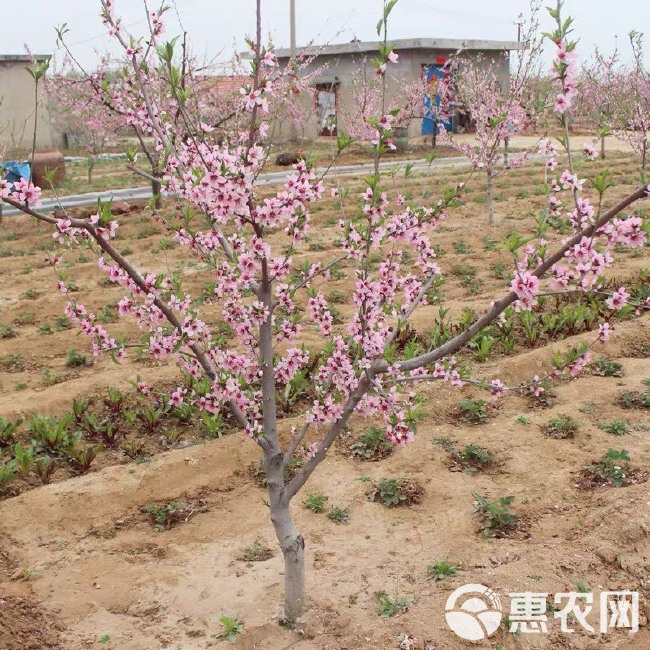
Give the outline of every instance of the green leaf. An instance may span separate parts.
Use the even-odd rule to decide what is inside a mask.
[[[609,171],[605,171],[590,179],[593,186],[598,192],[601,198],[606,190],[614,186],[615,183]]]
[[[338,153],[340,153],[350,146],[354,140],[347,133],[340,129],[339,134],[337,139],[337,143]]]
[[[31,67],[27,67],[25,68],[33,78],[37,82],[43,77],[49,68],[50,63],[49,59],[39,63],[35,62]]]
[[[57,36],[57,42],[59,41],[63,41],[63,37],[70,31],[67,26],[67,22],[55,27],[55,29]]]

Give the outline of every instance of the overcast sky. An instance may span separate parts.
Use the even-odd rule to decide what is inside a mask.
[[[68,38],[83,65],[90,66],[97,60],[97,52],[110,51],[111,43],[99,18],[99,0],[0,0],[0,54],[23,53],[25,43],[36,53],[52,53],[55,43],[54,26],[67,21],[70,31]],[[406,37],[515,39],[517,31],[515,23],[520,12],[528,14],[528,0],[400,0],[394,11],[390,26],[390,36],[394,39]],[[207,54],[209,58],[241,48],[243,35],[253,32],[255,0],[175,0],[185,29],[191,34],[195,55]],[[581,39],[580,52],[587,58],[597,43],[605,53],[613,48],[616,34],[623,55],[628,58],[627,35],[630,29],[650,30],[650,0],[565,0],[565,12],[576,17],[576,35]],[[310,42],[346,42],[356,36],[362,40],[376,40],[374,29],[382,7],[382,0],[296,0],[298,45]],[[265,36],[271,36],[276,46],[289,46],[289,0],[262,0]],[[146,27],[142,2],[138,0],[116,0],[117,11],[131,31],[138,33]],[[178,31],[176,16],[170,16],[168,34]],[[550,22],[545,14],[543,27],[550,28]]]

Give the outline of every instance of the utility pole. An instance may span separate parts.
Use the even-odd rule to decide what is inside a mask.
[[[296,53],[296,27],[295,4],[295,0],[290,0],[290,44],[291,58],[295,57]]]
[[[296,23],[295,4],[295,0],[290,0],[290,56],[293,63],[295,64],[295,58],[297,53],[296,40]],[[290,116],[290,133],[289,135],[291,143],[297,143],[297,131],[296,126],[292,118]]]
[[[518,14],[518,19],[515,23],[517,26],[517,41],[521,43],[522,29],[524,22],[524,18],[523,13]]]

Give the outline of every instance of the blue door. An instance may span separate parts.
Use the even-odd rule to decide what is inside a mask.
[[[440,105],[440,98],[437,94],[433,100],[430,95],[425,95],[424,100],[424,116],[422,122],[422,135],[432,135],[434,131],[435,119],[436,111],[433,107],[432,102],[435,101],[436,110]],[[435,79],[443,79],[445,73],[444,66],[440,64],[433,64],[425,68],[424,72],[428,83]],[[450,121],[440,120],[437,125],[443,125],[446,130],[450,131],[452,126]]]

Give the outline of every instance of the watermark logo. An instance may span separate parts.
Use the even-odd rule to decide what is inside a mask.
[[[460,587],[450,594],[445,606],[447,623],[457,636],[465,640],[476,641],[488,638],[498,630],[502,617],[502,609],[500,599],[494,591],[484,585],[476,584],[469,584]]]
[[[632,634],[639,630],[639,593],[630,591],[605,591],[600,593],[598,627],[594,626],[587,620],[596,601],[592,592],[565,592],[554,594],[553,606],[549,606],[549,594],[528,592],[510,593],[509,628],[510,633],[546,634],[552,621],[558,618],[562,633],[570,634],[579,628],[593,634],[598,631],[603,635],[616,628],[628,629]],[[447,623],[456,635],[465,640],[476,641],[488,638],[499,628],[503,613],[499,596],[491,588],[478,584],[469,584],[456,589],[449,597],[445,605]],[[551,611],[553,615],[550,622],[548,615]]]

